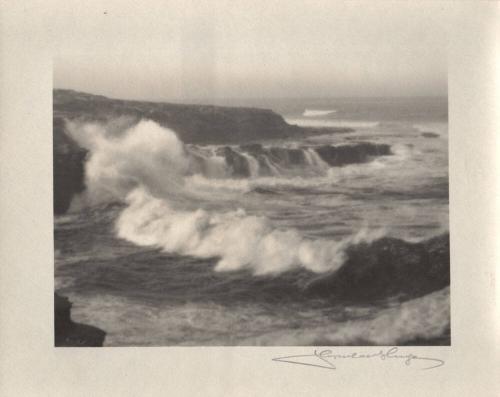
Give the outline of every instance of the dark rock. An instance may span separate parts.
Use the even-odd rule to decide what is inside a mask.
[[[217,154],[225,157],[225,161],[227,165],[231,168],[231,174],[236,177],[246,177],[250,176],[250,170],[248,162],[246,158],[232,149],[232,148],[226,146],[218,149]]]
[[[274,162],[283,166],[292,166],[303,165],[306,163],[304,153],[302,149],[294,149],[275,147],[271,147],[269,151],[270,156]]]
[[[240,145],[240,149],[243,151],[248,153],[254,156],[259,155],[265,153],[264,149],[262,145],[257,143],[251,143],[253,144],[248,144]]]
[[[340,166],[357,163],[362,163],[370,161],[372,157],[377,156],[389,155],[392,154],[390,147],[390,145],[384,144],[376,144],[365,142],[350,145],[328,146],[324,146],[313,148],[323,160],[332,166]]]
[[[84,182],[84,161],[88,152],[79,146],[65,131],[65,123],[63,119],[56,116],[53,120],[53,165],[54,201],[53,205],[55,214],[60,214],[64,213],[68,210],[74,195],[83,191],[85,187]]]
[[[84,162],[88,152],[76,143],[66,131],[65,120],[73,120],[89,122],[116,122],[109,125],[109,133],[113,135],[120,134],[124,129],[116,126],[132,125],[141,119],[150,119],[165,127],[173,129],[184,143],[239,143],[241,150],[253,156],[258,163],[261,175],[272,175],[267,158],[283,167],[301,165],[305,163],[305,157],[302,149],[292,149],[278,148],[264,149],[261,145],[250,143],[264,139],[276,139],[303,136],[320,131],[287,124],[281,116],[270,110],[251,108],[177,104],[110,99],[103,96],[87,94],[69,90],[54,90],[53,95],[54,113],[53,136],[54,214],[62,214],[67,212],[75,195],[84,191],[85,187]],[[390,154],[389,146],[364,143],[350,146],[334,147],[327,146],[316,149],[319,155],[330,165],[339,166],[352,163],[369,161],[370,156]],[[244,156],[226,147],[223,154],[235,177],[248,177],[250,173],[248,161]],[[327,132],[346,132],[351,130],[346,128],[331,129]]]
[[[70,90],[54,90],[54,115],[70,119],[83,119],[91,121],[99,121],[108,120],[122,116],[138,120],[142,118],[152,120],[167,128],[172,128],[184,143],[235,143],[250,142],[261,139],[280,138],[299,135],[303,132],[301,128],[287,124],[281,116],[267,109],[178,104],[112,99],[101,96],[82,93]]]
[[[440,135],[436,133],[430,132],[424,132],[421,134],[423,137],[430,138],[438,138]]]
[[[106,333],[100,329],[92,326],[76,323],[71,320],[71,307],[72,305],[68,299],[55,293],[54,298],[54,311],[55,347],[102,347]]]
[[[53,90],[53,152],[54,214],[62,214],[68,211],[73,197],[85,189],[84,162],[88,151],[79,146],[65,131],[65,120],[92,122],[108,122],[119,119],[128,125],[143,119],[150,119],[165,127],[173,129],[184,143],[235,143],[250,142],[261,139],[281,138],[301,136],[306,132],[299,127],[287,124],[281,116],[268,109],[244,108],[148,102],[141,101],[119,100],[68,90]],[[241,156],[231,153],[227,156],[235,171],[235,176],[249,176],[248,165]],[[264,169],[265,165],[261,158],[260,165]],[[122,130],[111,133],[119,134]]]
[[[382,238],[370,244],[364,243],[351,247],[347,253],[347,260],[339,270],[333,273],[314,280],[306,286],[306,293],[313,295],[329,296],[333,298],[354,301],[363,301],[376,300],[391,297],[399,297],[404,300],[422,296],[445,287],[450,284],[449,255],[449,235],[445,234],[422,243],[409,243],[402,240],[391,238]]]

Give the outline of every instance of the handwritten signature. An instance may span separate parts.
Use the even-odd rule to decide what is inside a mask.
[[[273,358],[273,361],[316,367],[334,370],[338,368],[333,362],[337,360],[352,359],[368,359],[391,360],[402,360],[405,366],[410,366],[417,361],[421,361],[427,365],[420,369],[425,370],[437,368],[442,366],[446,363],[441,359],[428,357],[423,357],[412,354],[401,354],[398,347],[392,347],[385,350],[382,349],[375,353],[360,353],[356,352],[345,354],[334,353],[332,350],[315,350],[313,354],[296,355]]]

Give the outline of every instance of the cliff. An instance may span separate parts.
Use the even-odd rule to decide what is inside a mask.
[[[305,131],[301,128],[287,124],[281,116],[270,110],[253,108],[212,106],[206,105],[193,105],[112,99],[102,96],[94,95],[68,90],[54,90],[53,103],[54,119],[79,119],[93,121],[101,121],[123,116],[138,120],[144,118],[152,120],[163,126],[172,128],[184,143],[242,143],[262,139],[282,138],[299,135]]]

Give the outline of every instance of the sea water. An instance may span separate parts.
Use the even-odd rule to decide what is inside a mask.
[[[56,289],[73,301],[72,319],[102,328],[107,333],[105,344],[110,346],[169,345],[302,345],[317,344],[348,345],[357,343],[391,345],[419,339],[449,338],[449,288],[408,300],[389,299],[353,303],[305,295],[303,286],[311,280],[337,271],[345,262],[346,250],[362,242],[369,243],[383,236],[418,242],[448,231],[448,139],[446,98],[350,98],[342,99],[265,100],[251,105],[274,108],[291,124],[319,128],[298,139],[260,141],[259,153],[234,144],[230,148],[246,162],[247,175],[236,174],[220,150],[226,145],[186,145],[172,130],[145,119],[117,135],[108,133],[105,124],[71,124],[71,136],[90,151],[85,167],[87,191],[74,199],[69,213],[55,218],[55,267]],[[367,143],[390,145],[390,153],[334,167],[319,155],[319,147]],[[351,127],[349,132],[333,132],[320,127]]]

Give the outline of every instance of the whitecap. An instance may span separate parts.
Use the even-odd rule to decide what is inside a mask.
[[[306,117],[316,117],[325,116],[336,112],[338,111],[334,109],[330,110],[325,110],[309,109],[305,109],[304,113],[303,111],[303,116]]]

